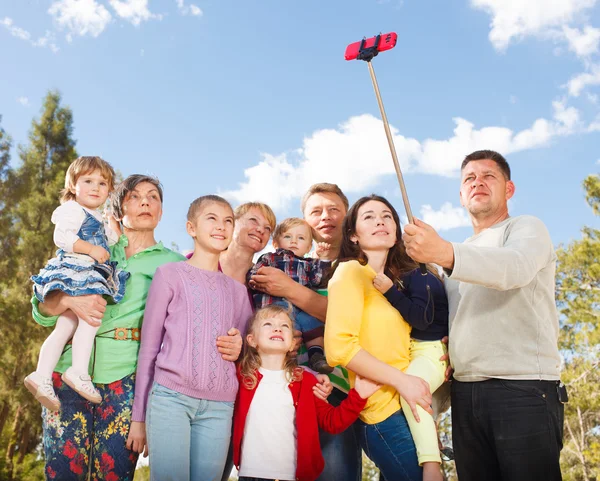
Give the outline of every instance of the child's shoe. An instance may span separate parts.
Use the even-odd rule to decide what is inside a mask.
[[[91,377],[87,374],[78,375],[72,367],[69,367],[62,375],[62,380],[70,387],[80,395],[89,401],[96,404],[101,403],[102,399],[101,395],[95,388],[91,381]]]
[[[311,355],[308,362],[308,367],[313,370],[321,374],[329,374],[333,372],[334,368],[328,365],[326,358],[322,353],[318,352]]]
[[[59,411],[61,404],[53,388],[52,378],[43,378],[41,375],[34,371],[24,379],[24,384],[27,388],[43,406],[52,411]]]

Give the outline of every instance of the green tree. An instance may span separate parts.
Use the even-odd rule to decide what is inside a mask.
[[[2,296],[0,307],[0,344],[2,348],[0,359],[0,425],[3,442],[0,447],[3,451],[0,479],[32,479],[36,468],[26,461],[26,457],[33,454],[40,442],[41,427],[39,405],[22,386],[23,377],[34,369],[41,342],[48,334],[46,330],[35,325],[31,318],[31,307],[29,301],[32,291],[30,276],[38,271],[53,254],[55,249],[52,239],[53,226],[50,220],[52,212],[59,204],[59,193],[64,184],[64,176],[68,166],[76,156],[75,142],[72,138],[73,122],[71,110],[62,106],[60,93],[52,91],[45,98],[39,120],[33,120],[28,145],[19,147],[20,164],[12,169],[9,164],[10,140],[3,131],[0,140],[0,233],[0,244],[3,250],[0,265],[0,292]],[[34,460],[40,463],[39,456],[32,456]]]
[[[582,238],[558,249],[557,290],[557,300],[561,318],[561,330],[560,345],[565,361],[562,377],[569,390],[570,401],[565,406],[565,428],[564,447],[562,455],[562,468],[565,481],[598,481],[600,477],[600,385],[600,230],[585,226],[582,230]],[[600,216],[600,176],[591,174],[583,183],[587,201],[595,214]]]

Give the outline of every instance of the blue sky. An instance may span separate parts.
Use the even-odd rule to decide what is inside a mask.
[[[3,0],[0,5],[0,45],[3,69],[0,108],[2,125],[18,144],[26,142],[32,118],[38,114],[47,89],[58,88],[73,111],[78,153],[102,156],[124,174],[147,173],[158,176],[165,186],[165,212],[157,234],[167,245],[175,241],[183,250],[192,246],[183,228],[188,205],[197,195],[223,193],[235,203],[260,199],[273,205],[279,218],[300,214],[299,198],[309,184],[320,181],[338,182],[352,201],[371,191],[385,195],[402,211],[401,200],[368,71],[365,63],[344,61],[345,45],[380,32],[398,32],[398,46],[373,60],[415,214],[438,227],[445,238],[460,242],[472,232],[458,199],[458,169],[463,156],[481,147],[499,150],[510,162],[518,192],[510,205],[512,215],[533,214],[545,221],[556,244],[578,238],[581,226],[598,224],[585,202],[581,184],[586,175],[599,172],[600,86],[600,12],[595,0],[459,0],[455,1],[379,0],[346,1],[116,0]],[[15,148],[12,162],[19,162]]]

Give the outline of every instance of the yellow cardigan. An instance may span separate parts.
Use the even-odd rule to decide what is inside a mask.
[[[362,266],[357,260],[340,263],[328,285],[328,304],[325,328],[325,350],[328,362],[331,366],[340,365],[346,367],[361,348],[381,361],[402,371],[409,366],[410,332],[411,328],[401,315],[372,284],[376,273],[369,265]],[[397,391],[392,386],[384,386],[370,397],[360,416],[361,420],[368,424],[375,424],[383,421],[401,408]],[[354,387],[355,374],[349,371],[350,383]]]

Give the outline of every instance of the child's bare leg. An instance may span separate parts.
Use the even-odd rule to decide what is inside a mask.
[[[426,462],[422,464],[423,472],[423,481],[444,481],[444,479],[441,471],[441,467],[440,463],[434,462]]]

